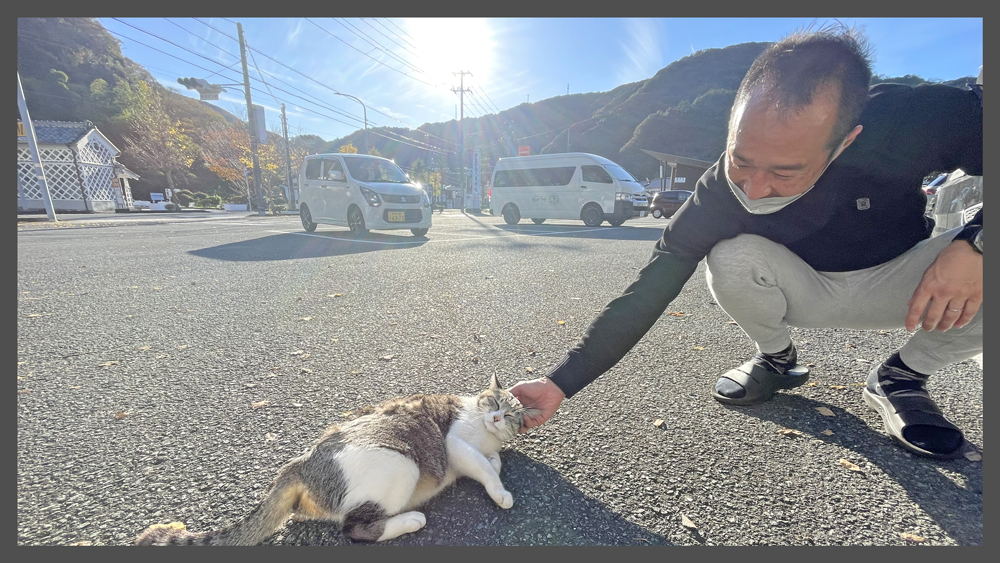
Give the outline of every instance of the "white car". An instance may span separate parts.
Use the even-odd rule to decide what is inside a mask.
[[[412,182],[392,160],[376,156],[345,153],[306,155],[299,170],[300,216],[305,231],[313,232],[319,224],[346,226],[355,237],[362,238],[371,230],[390,230],[409,229],[414,236],[424,237],[431,226],[431,203],[424,189]]]

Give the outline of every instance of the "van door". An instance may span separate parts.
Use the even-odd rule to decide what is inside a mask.
[[[615,181],[609,173],[601,165],[582,165],[581,170],[581,181],[579,190],[580,198],[578,209],[582,209],[583,205],[591,201],[597,202],[602,208],[606,215],[612,214],[615,210],[615,196],[616,186]]]
[[[300,203],[305,203],[309,210],[314,221],[325,216],[325,203],[321,196],[321,190],[322,160],[318,158],[305,159],[304,166],[300,179]]]
[[[331,221],[346,224],[346,216],[347,192],[348,184],[343,165],[338,157],[323,157],[323,172],[321,193],[325,203],[326,218]]]

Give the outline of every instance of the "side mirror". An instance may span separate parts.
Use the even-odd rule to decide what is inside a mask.
[[[344,172],[337,170],[331,170],[328,175],[328,180],[339,181],[344,181]]]

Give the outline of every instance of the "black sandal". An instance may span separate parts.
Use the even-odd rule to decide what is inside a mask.
[[[869,380],[878,377],[875,391],[871,389],[871,383],[864,388],[863,397],[866,404],[881,415],[887,433],[907,450],[923,456],[939,459],[953,459],[961,454],[964,444],[964,436],[959,428],[945,418],[942,412],[924,388],[926,377],[907,373],[883,364],[875,368]]]
[[[738,367],[722,374],[719,381],[726,379],[733,381],[745,390],[745,395],[737,398],[723,395],[717,390],[718,382],[712,390],[712,396],[722,403],[738,405],[750,405],[765,402],[771,398],[778,390],[798,387],[806,383],[809,379],[809,369],[803,366],[796,365],[781,372],[758,353],[754,358]]]

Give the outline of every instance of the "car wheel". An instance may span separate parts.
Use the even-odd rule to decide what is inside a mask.
[[[625,223],[626,219],[624,218],[608,218],[607,220],[610,225],[614,227],[618,227]]]
[[[311,214],[308,208],[305,204],[300,204],[300,218],[304,229],[308,232],[313,232],[317,228],[317,224],[312,221]]]
[[[652,216],[655,218],[660,219],[663,215],[660,209],[654,209],[652,212]]]
[[[534,224],[539,225],[543,224],[545,220],[544,218],[532,218],[531,220]]]
[[[428,228],[412,228],[414,229],[410,229],[412,234],[417,237],[422,237],[426,235],[428,231]]]
[[[590,227],[598,227],[604,220],[604,214],[601,208],[594,204],[590,204],[585,206],[581,213],[581,218],[585,224]]]
[[[366,227],[363,215],[358,207],[352,207],[348,212],[348,224],[350,231],[355,238],[362,238],[366,235],[368,231]]]
[[[502,215],[505,222],[509,225],[516,225],[520,220],[520,214],[518,209],[514,204],[509,204],[503,208]]]

